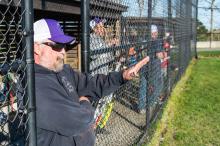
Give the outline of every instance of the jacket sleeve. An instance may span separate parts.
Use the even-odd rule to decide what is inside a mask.
[[[73,72],[74,77],[75,76],[77,88],[77,93],[78,91],[79,96],[88,96],[93,98],[91,99],[98,99],[111,93],[117,90],[120,86],[126,82],[126,80],[124,80],[122,75],[122,71],[118,72],[112,72],[107,75],[99,74],[92,76],[88,74],[84,74],[79,72]]]
[[[74,101],[74,97],[72,97],[66,96],[64,89],[57,89],[58,86],[54,85],[55,82],[49,79],[45,78],[37,77],[36,84],[36,101],[37,109],[36,114],[37,118],[37,127],[43,129],[53,132],[58,133],[65,136],[71,136],[78,135],[81,133],[83,133],[88,130],[88,129],[91,125],[93,123],[94,111],[90,103],[86,101],[78,102]],[[77,95],[76,98],[78,97]]]

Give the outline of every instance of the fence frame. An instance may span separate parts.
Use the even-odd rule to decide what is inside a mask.
[[[37,141],[36,130],[37,132],[36,125],[36,105],[35,86],[34,67],[34,59],[33,32],[33,16],[34,18],[33,9],[33,1],[31,0],[25,0],[24,4],[25,12],[25,29],[23,33],[24,37],[25,35],[26,49],[26,61],[27,67],[26,71],[27,79],[27,89],[26,95],[29,99],[27,112],[28,114],[28,129],[29,134],[27,135],[29,146],[37,146]]]

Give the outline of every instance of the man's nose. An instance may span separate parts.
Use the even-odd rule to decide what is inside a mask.
[[[64,54],[65,56],[66,51],[64,46],[60,51],[60,53]]]

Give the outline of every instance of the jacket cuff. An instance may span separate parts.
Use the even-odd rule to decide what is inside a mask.
[[[80,102],[80,105],[87,105],[90,104],[88,105],[92,104],[88,101],[86,100],[82,100],[78,102]]]
[[[119,79],[121,84],[125,84],[128,80],[127,80],[123,78],[123,74],[124,70],[122,70],[118,73],[120,73],[120,78]]]

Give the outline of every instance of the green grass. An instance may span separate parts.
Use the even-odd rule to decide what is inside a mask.
[[[198,52],[198,55],[201,57],[220,57],[220,51],[200,51],[202,52]]]
[[[185,74],[175,88],[164,108],[164,110],[161,119],[157,123],[153,125],[154,132],[151,140],[145,145],[154,146],[215,146],[220,145],[220,59],[216,56],[220,56],[220,52],[203,52],[199,54],[200,59],[196,61],[192,61]],[[215,55],[216,57],[210,58],[210,53]]]

